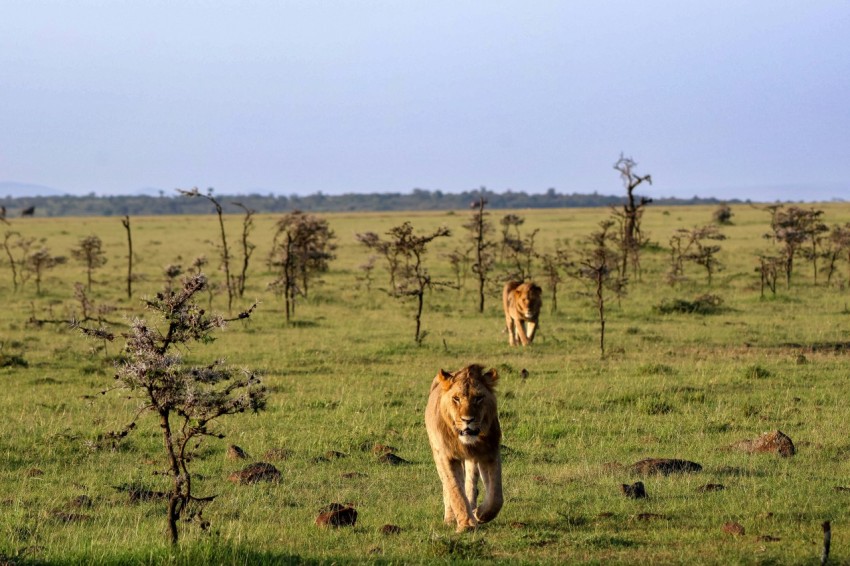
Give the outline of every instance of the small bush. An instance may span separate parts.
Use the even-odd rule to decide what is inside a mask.
[[[692,301],[681,299],[664,300],[653,309],[662,314],[678,313],[695,314],[715,314],[722,311],[722,307],[723,301],[721,297],[711,294],[704,294],[697,297]]]

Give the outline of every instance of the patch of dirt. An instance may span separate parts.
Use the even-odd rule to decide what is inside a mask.
[[[703,493],[721,491],[725,489],[725,487],[723,484],[710,483],[697,487],[696,492]]]
[[[331,527],[354,526],[356,522],[358,513],[354,507],[348,504],[332,503],[320,509],[320,510],[315,522],[317,526]]]
[[[385,524],[380,528],[380,532],[385,535],[390,535],[399,534],[403,531],[400,526],[389,524]]]
[[[753,440],[743,440],[732,445],[732,448],[744,451],[751,454],[756,453],[774,453],[784,457],[789,457],[795,455],[796,450],[790,437],[778,430],[768,432]]]
[[[274,448],[267,451],[263,456],[264,460],[279,461],[284,461],[289,459],[292,455],[292,451],[288,449],[284,448]]]
[[[237,460],[246,459],[250,456],[240,447],[236,445],[229,445],[226,454],[226,458],[230,460]]]
[[[253,484],[263,481],[277,482],[281,480],[281,475],[278,469],[274,466],[270,464],[262,462],[258,462],[248,466],[240,471],[234,472],[228,476],[228,480],[240,485]]]
[[[388,464],[393,465],[398,465],[409,464],[410,462],[398,456],[393,453],[387,453],[378,457],[379,462]]]
[[[683,473],[698,472],[702,470],[702,465],[691,461],[679,459],[653,458],[649,458],[634,463],[631,467],[634,472],[644,475],[656,474],[667,475],[674,473]]]
[[[722,527],[722,532],[735,536],[743,536],[745,533],[745,528],[740,524],[736,522],[731,521],[725,523]]]
[[[621,493],[627,497],[637,499],[643,498],[647,498],[648,496],[644,486],[643,482],[638,481],[631,485],[627,484],[621,484],[620,489]]]

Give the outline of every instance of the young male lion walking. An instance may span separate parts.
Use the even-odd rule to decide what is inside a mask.
[[[444,521],[448,524],[457,523],[457,533],[473,528],[496,517],[503,504],[500,451],[501,433],[494,389],[498,376],[494,368],[485,373],[481,365],[472,365],[452,373],[441,370],[433,380],[425,414],[426,428],[438,473],[442,483],[444,506]],[[485,496],[481,505],[477,505],[479,477],[483,479]]]

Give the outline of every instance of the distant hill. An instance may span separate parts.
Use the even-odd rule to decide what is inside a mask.
[[[282,213],[297,210],[309,212],[465,210],[483,195],[487,200],[489,209],[572,208],[610,206],[624,203],[624,196],[592,194],[560,194],[553,189],[541,194],[507,191],[502,193],[474,191],[455,193],[415,189],[410,193],[385,193],[326,195],[319,193],[307,196],[245,195],[215,195],[226,213],[238,213],[242,210],[231,203],[238,202],[259,213]],[[207,199],[165,194],[159,196],[139,195],[101,196],[91,195],[79,196],[63,195],[2,198],[2,184],[0,184],[0,205],[5,206],[10,218],[17,216],[24,208],[35,207],[35,217],[79,216],[132,216],[178,214],[210,214],[214,209]],[[720,200],[712,198],[704,199],[696,197],[689,199],[667,198],[655,199],[655,204],[669,206],[699,204],[720,204]],[[741,200],[727,201],[733,203]]]
[[[0,182],[0,197],[21,198],[39,196],[61,196],[63,192],[53,188],[35,184],[23,183],[10,181]]]

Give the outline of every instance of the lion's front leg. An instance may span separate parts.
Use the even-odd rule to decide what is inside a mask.
[[[458,460],[452,460],[447,463],[449,468],[447,476],[448,482],[448,486],[444,485],[444,493],[447,491],[450,507],[457,523],[456,532],[462,532],[474,528],[478,525],[474,512],[466,495],[463,490],[464,482],[464,463]]]
[[[465,482],[465,492],[467,500],[474,513],[477,506],[478,494],[479,469],[477,464],[478,463],[472,460],[467,460],[464,462]]]
[[[520,342],[525,346],[529,344],[530,342],[525,330],[524,323],[522,320],[516,320],[515,326]]]
[[[495,461],[486,463],[479,464],[480,471],[486,491],[484,499],[482,503],[475,511],[475,515],[477,520],[482,523],[487,522],[495,518],[498,514],[503,504],[501,464],[500,457],[497,456]]]
[[[509,346],[516,346],[516,335],[515,326],[513,318],[506,314],[506,326],[508,334]]]
[[[525,330],[528,341],[528,344],[532,342],[537,329],[537,325],[536,321],[528,320],[526,322],[526,326]]]

